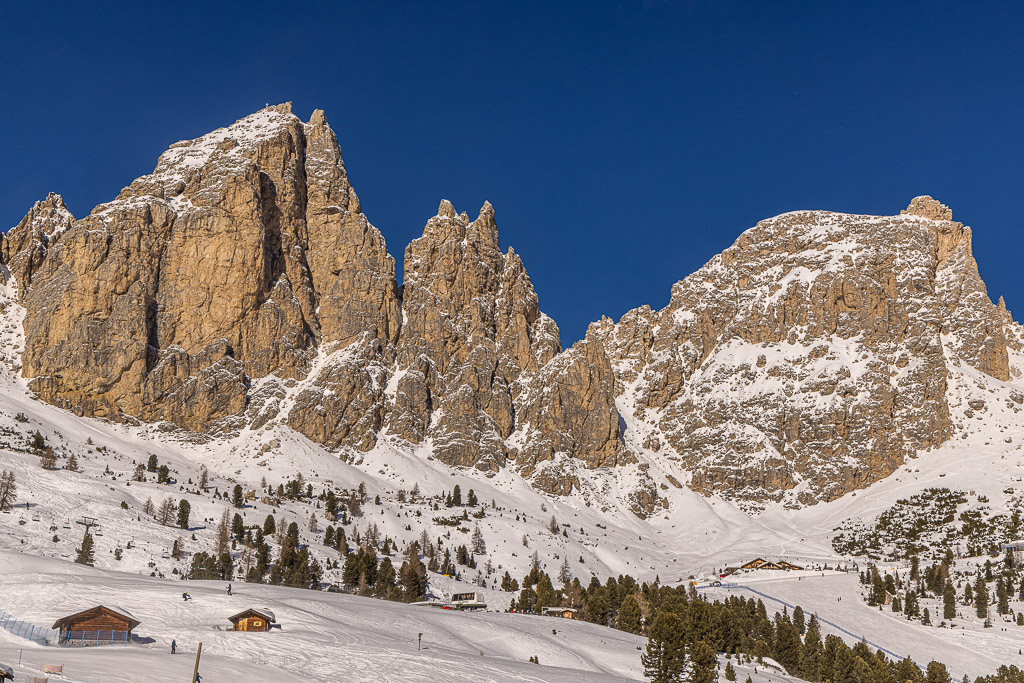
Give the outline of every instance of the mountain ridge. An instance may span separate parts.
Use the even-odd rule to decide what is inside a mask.
[[[10,272],[25,311],[22,372],[40,398],[83,415],[170,423],[192,431],[226,434],[279,422],[353,459],[383,438],[426,448],[444,464],[495,473],[509,467],[548,494],[571,495],[583,486],[579,471],[612,469],[632,480],[631,507],[643,517],[665,506],[656,465],[672,461],[667,482],[761,507],[771,500],[799,506],[836,498],[885,477],[904,462],[947,441],[956,433],[944,393],[951,364],[966,363],[1005,383],[1020,377],[1022,332],[1002,303],[992,305],[970,250],[971,233],[944,204],[922,195],[898,216],[859,216],[821,211],[790,212],[758,223],[702,268],[673,286],[669,304],[659,312],[645,306],[592,324],[583,340],[563,350],[555,322],[543,313],[521,258],[511,247],[501,253],[493,207],[486,202],[473,222],[446,200],[405,251],[405,279],[400,287],[384,237],[365,217],[345,169],[336,136],[319,109],[303,124],[285,103],[263,110],[195,140],[178,142],[161,155],[156,168],[78,221],[52,193],[0,241],[0,260]]]

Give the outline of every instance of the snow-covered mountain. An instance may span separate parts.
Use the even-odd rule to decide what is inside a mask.
[[[492,608],[504,609],[514,595],[499,589],[504,572],[519,580],[533,565],[587,582],[623,574],[676,586],[761,556],[812,566],[849,564],[865,553],[893,561],[905,558],[910,534],[924,556],[990,551],[1020,532],[1011,521],[1024,499],[1024,328],[988,296],[971,253],[971,233],[938,201],[919,196],[898,216],[860,216],[818,211],[794,212],[763,221],[675,287],[662,312],[645,307],[592,324],[585,339],[563,350],[555,321],[543,314],[519,253],[500,249],[494,211],[487,203],[474,221],[445,201],[405,252],[405,282],[399,287],[383,237],[362,213],[333,133],[319,110],[304,124],[281,104],[163,153],[155,170],[82,218],[74,218],[58,195],[50,195],[0,240],[0,469],[16,475],[16,508],[0,515],[0,554],[35,556],[49,575],[75,558],[87,517],[95,519],[95,568],[74,580],[108,589],[120,572],[142,577],[139,590],[158,592],[163,580],[183,577],[199,553],[214,553],[221,518],[238,514],[246,528],[297,525],[300,544],[324,567],[323,583],[343,583],[342,556],[327,535],[328,525],[371,544],[397,566],[413,542],[425,537],[442,555],[479,542],[454,578],[430,571],[428,592],[481,590]],[[578,672],[540,677],[639,676],[625,637],[613,665],[562,642],[537,643],[541,661]],[[259,598],[298,611],[315,632],[321,607],[266,589]],[[190,505],[189,522],[159,524],[147,502]],[[946,636],[929,632],[912,648],[915,659],[941,659]],[[922,508],[952,504],[952,516],[925,528],[914,520]],[[300,474],[313,495],[276,496]],[[326,507],[327,494],[361,503],[338,515]],[[26,571],[18,559],[7,559],[0,582]],[[987,655],[963,660],[982,674],[996,661]],[[254,560],[239,544],[231,553],[238,571]],[[449,646],[491,651],[463,633]],[[507,625],[488,621],[484,631],[509,641]],[[368,618],[391,622],[390,607],[369,607]],[[240,506],[230,499],[236,486],[250,495]],[[832,600],[831,582],[813,600]],[[152,457],[167,475],[145,469]],[[447,502],[458,485],[463,504]],[[26,592],[18,609],[33,612]]]

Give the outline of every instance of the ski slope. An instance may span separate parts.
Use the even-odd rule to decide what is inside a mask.
[[[539,681],[588,682],[643,680],[640,654],[647,641],[642,637],[583,622],[510,613],[445,611],[346,595],[250,584],[234,584],[233,596],[226,595],[223,582],[175,582],[100,570],[55,560],[5,553],[0,559],[0,589],[5,609],[24,620],[49,627],[57,618],[99,604],[115,604],[131,612],[142,623],[134,632],[144,643],[125,647],[61,648],[39,646],[0,630],[0,662],[14,666],[20,680],[38,670],[41,664],[64,664],[67,682],[157,682],[189,679],[198,643],[202,643],[201,673],[205,681],[244,680],[289,682],[346,680],[365,681]],[[248,607],[269,607],[281,626],[266,633],[227,632],[228,617]],[[748,673],[757,683],[796,681],[764,665],[735,665],[742,681]],[[178,655],[169,655],[171,639],[177,642]],[[190,602],[181,600],[184,589],[193,596]],[[417,638],[423,633],[423,650],[417,650]],[[536,655],[540,665],[527,661]]]
[[[727,585],[735,584],[739,587],[711,588],[705,591],[710,599],[724,599],[731,594],[761,599],[769,611],[782,611],[784,603],[802,608],[806,614],[815,614],[845,629],[847,634],[822,622],[822,633],[838,635],[851,643],[863,638],[902,657],[909,657],[921,665],[933,660],[947,664],[951,674],[960,677],[963,673],[973,677],[992,674],[1001,665],[1024,667],[1024,657],[1017,652],[1024,642],[1024,629],[1000,618],[994,618],[994,628],[982,628],[979,620],[969,616],[953,620],[955,628],[941,628],[907,620],[902,613],[894,613],[887,607],[871,607],[861,598],[858,577],[855,573],[792,572],[779,579],[774,571],[729,577]],[[941,601],[922,603],[932,609],[934,624],[941,621]],[[1024,608],[1024,604],[1016,600],[1012,606],[1017,612]],[[909,573],[908,567],[901,567],[904,576]]]

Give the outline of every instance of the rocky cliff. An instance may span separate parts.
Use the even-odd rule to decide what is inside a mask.
[[[659,312],[646,307],[628,312],[616,325],[607,319],[590,327],[588,338],[602,341],[611,356],[621,390],[618,402],[635,417],[649,447],[668,446],[661,456],[678,461],[690,475],[690,486],[700,492],[758,501],[782,499],[786,493],[799,504],[828,500],[887,476],[905,460],[948,439],[954,431],[946,396],[947,373],[953,364],[965,363],[1003,381],[1009,379],[1007,328],[1013,321],[989,300],[972,255],[970,229],[952,220],[952,211],[928,197],[917,197],[899,217],[859,216],[817,211],[794,212],[761,222],[698,271],[674,286],[668,306]]]
[[[563,495],[586,489],[591,473],[629,471],[629,504],[642,515],[659,507],[655,471],[702,492],[761,504],[774,499],[800,505],[830,499],[884,477],[904,461],[949,439],[956,429],[945,397],[947,372],[963,363],[1004,381],[1024,373],[1024,335],[1002,303],[992,305],[971,253],[971,234],[943,204],[920,196],[899,216],[856,216],[819,211],[790,213],[761,222],[701,269],[675,285],[666,309],[640,308],[593,324],[584,339],[563,351],[556,323],[544,314],[519,254],[500,248],[494,210],[486,202],[474,221],[445,201],[405,252],[405,278],[400,288],[383,236],[366,218],[348,178],[336,136],[319,110],[303,124],[287,104],[268,108],[195,140],[177,143],[160,157],[155,170],[78,220],[55,194],[40,202],[0,242],[0,259],[25,311],[22,374],[40,398],[87,416],[164,422],[205,434],[283,424],[342,454],[372,450],[380,441],[423,451],[446,464],[496,472],[510,467],[547,492]]]

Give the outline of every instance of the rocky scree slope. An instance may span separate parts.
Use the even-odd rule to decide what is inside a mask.
[[[655,479],[758,505],[778,499],[799,505],[828,500],[887,476],[906,459],[947,440],[954,430],[945,401],[946,372],[963,362],[1005,382],[1022,374],[1022,334],[1003,305],[991,304],[971,253],[969,231],[940,203],[922,196],[900,217],[868,217],[818,211],[790,213],[760,223],[697,272],[673,287],[670,304],[658,313],[647,306],[592,325],[585,339],[563,351],[556,323],[544,314],[518,253],[500,250],[493,208],[486,203],[474,221],[445,201],[405,252],[405,281],[400,288],[383,236],[365,217],[347,175],[336,136],[319,110],[304,124],[286,104],[265,109],[196,140],[177,143],[160,157],[157,168],[81,219],[74,219],[58,195],[50,194],[0,241],[0,260],[25,312],[22,374],[40,398],[81,415],[171,424],[207,435],[283,424],[326,446],[352,454],[373,449],[381,438],[425,451],[443,463],[494,472],[510,466],[545,492],[567,496],[582,487],[581,472],[627,468],[632,509],[643,516],[661,506]]]

